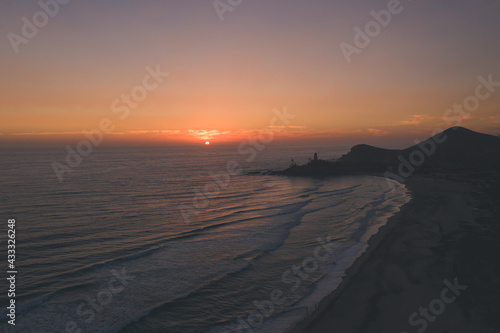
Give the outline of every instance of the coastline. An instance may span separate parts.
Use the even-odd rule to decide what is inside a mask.
[[[316,310],[285,331],[287,333],[358,332],[416,332],[420,325],[410,325],[408,317],[440,296],[445,280],[452,281],[457,278],[460,284],[468,285],[467,290],[451,304],[432,322],[427,323],[426,332],[498,332],[498,326],[489,329],[487,311],[474,301],[479,293],[483,292],[480,284],[493,287],[494,283],[491,277],[478,282],[471,268],[476,260],[470,253],[471,247],[480,243],[484,228],[499,218],[494,204],[498,201],[499,181],[475,178],[449,179],[445,177],[414,176],[405,183],[413,198],[390,218],[368,242],[368,248],[349,268],[339,287],[320,302]],[[492,276],[500,270],[492,268]]]

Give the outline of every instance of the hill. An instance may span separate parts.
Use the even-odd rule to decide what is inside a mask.
[[[500,171],[500,137],[476,132],[462,127],[452,127],[424,141],[402,150],[386,149],[363,144],[352,147],[350,151],[335,162],[320,160],[314,160],[307,164],[301,166],[295,165],[280,173],[288,175],[319,176],[362,173],[382,173],[389,170],[403,174],[412,174],[416,172],[470,172],[479,173]]]

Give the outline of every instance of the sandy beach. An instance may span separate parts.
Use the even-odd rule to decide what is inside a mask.
[[[498,177],[481,177],[433,176],[413,176],[406,184],[413,197],[378,233],[370,239],[368,249],[347,272],[339,288],[321,302],[316,311],[305,318],[287,332],[330,333],[370,332],[397,333],[428,332],[451,333],[473,332],[490,333],[500,332],[500,321],[495,315],[498,311],[500,295],[498,258],[494,258],[500,247],[499,218],[498,214],[500,181]],[[432,306],[433,310],[425,310]]]

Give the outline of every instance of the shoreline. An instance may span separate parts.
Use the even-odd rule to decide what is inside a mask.
[[[301,333],[306,332],[305,330],[313,325],[315,321],[320,320],[331,303],[335,301],[342,293],[345,289],[349,287],[351,281],[376,249],[381,241],[383,241],[385,235],[393,226],[399,222],[400,216],[412,203],[414,199],[413,192],[407,187],[411,196],[410,201],[402,206],[399,211],[389,218],[387,222],[379,228],[378,232],[368,239],[366,250],[358,257],[350,267],[346,269],[345,274],[340,285],[335,290],[320,301],[314,312],[302,318],[292,326],[282,333]],[[381,177],[379,174],[371,174],[368,176]]]
[[[480,186],[481,180],[432,178],[428,176],[414,176],[405,183],[412,199],[407,203],[382,226],[377,233],[369,239],[367,249],[347,270],[342,282],[332,293],[321,300],[314,312],[302,318],[283,332],[288,333],[311,333],[334,332],[346,333],[383,332],[416,332],[422,325],[409,325],[409,316],[420,308],[439,296],[444,286],[444,280],[453,281],[456,277],[461,284],[464,280],[470,288],[474,276],[463,271],[457,263],[461,261],[467,226],[474,229],[478,226],[476,220],[480,214],[486,220],[492,217],[495,202],[486,210],[477,199],[486,193],[483,186],[499,187],[491,185],[490,179],[482,180],[484,184]],[[427,332],[498,332],[485,325],[486,320],[480,316],[472,323],[469,316],[476,305],[471,301],[471,296],[475,295],[478,289],[464,292],[464,296],[448,306],[435,322],[430,323]]]

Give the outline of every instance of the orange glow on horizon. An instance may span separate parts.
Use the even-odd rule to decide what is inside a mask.
[[[46,142],[65,145],[87,139],[82,132],[96,130],[103,119],[109,119],[114,131],[104,134],[103,143],[144,143],[201,145],[208,141],[215,145],[243,142],[259,135],[276,115],[273,110],[285,106],[295,117],[289,120],[287,129],[274,133],[275,140],[299,143],[310,141],[334,144],[341,142],[398,144],[403,139],[411,142],[429,137],[434,129],[445,129],[457,124],[453,118],[463,116],[461,125],[476,131],[500,135],[500,93],[484,86],[479,91],[490,96],[480,102],[478,109],[467,117],[453,108],[478,91],[476,87],[484,81],[498,82],[499,78],[491,72],[500,56],[500,44],[491,43],[500,27],[500,21],[492,14],[500,4],[481,6],[471,4],[449,8],[442,4],[418,4],[419,9],[407,12],[398,29],[387,29],[349,62],[339,46],[340,42],[355,43],[354,26],[365,26],[364,17],[371,20],[370,10],[379,10],[368,3],[323,1],[312,7],[308,2],[297,1],[284,6],[279,0],[260,5],[256,2],[231,14],[231,29],[223,28],[213,8],[186,1],[161,1],[148,3],[129,2],[121,7],[108,2],[76,2],[63,14],[65,18],[54,20],[29,44],[19,43],[19,56],[10,45],[0,50],[4,79],[0,83],[0,145],[22,142],[36,144]],[[5,8],[2,27],[21,33],[20,18],[39,8],[12,1]],[[134,14],[133,23],[108,17],[127,17]],[[433,20],[423,28],[419,23],[433,14]],[[188,12],[191,21],[177,19]],[[82,50],[80,46],[90,43],[95,47]],[[464,15],[473,9],[475,16]],[[89,18],[82,22],[81,12]],[[443,48],[444,38],[450,46]],[[477,24],[478,17],[485,24]],[[438,39],[433,31],[440,31]]]

